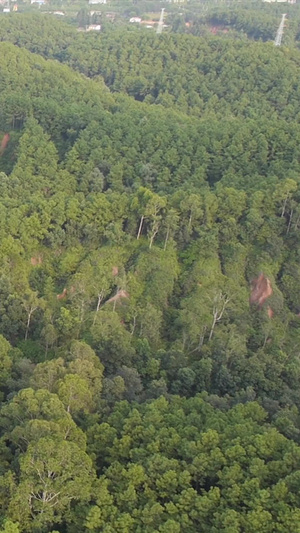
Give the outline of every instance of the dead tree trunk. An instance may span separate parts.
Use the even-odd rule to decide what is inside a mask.
[[[166,250],[168,239],[169,241],[170,228],[168,227],[165,239],[164,246],[164,251]]]
[[[155,238],[159,230],[159,223],[155,223],[153,226],[152,231],[150,238],[149,249],[151,249]]]
[[[138,232],[137,237],[137,241],[139,238],[141,233],[144,220],[144,215],[142,215],[140,221]]]
[[[104,296],[104,292],[102,290],[99,294],[98,292],[98,298],[96,310],[93,321],[93,325],[95,325],[95,323],[97,316],[98,313]]]
[[[212,338],[216,324],[222,319],[226,307],[230,300],[230,298],[220,292],[220,293],[216,295],[214,299],[213,310],[213,319],[208,340],[210,341]]]
[[[25,334],[25,340],[27,340],[29,331],[30,324],[32,315],[37,308],[37,306],[35,307],[30,307],[27,311],[27,322]]]

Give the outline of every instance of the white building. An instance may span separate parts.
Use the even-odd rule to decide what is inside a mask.
[[[263,2],[272,3],[283,3],[296,4],[296,0],[263,0]]]
[[[132,23],[141,23],[142,19],[139,17],[133,17],[131,18],[130,18],[129,22]]]
[[[107,0],[89,0],[89,5],[98,4],[106,4],[108,3]]]
[[[88,26],[86,31],[101,31],[101,25],[99,24],[92,24]]]

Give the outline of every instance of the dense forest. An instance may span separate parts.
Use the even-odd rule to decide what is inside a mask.
[[[289,46],[298,45],[299,37],[299,30],[300,16],[299,5],[295,4],[284,4],[284,9],[282,3],[256,2],[243,3],[229,5],[226,1],[226,5],[222,4],[212,4],[205,9],[199,10],[195,12],[195,4],[189,4],[182,15],[174,13],[170,18],[172,25],[174,31],[182,33],[190,33],[194,35],[203,35],[207,36],[210,33],[226,36],[237,39],[248,39],[264,41],[274,41],[275,36],[283,11],[287,14],[287,20],[284,30],[284,43]],[[199,8],[203,4],[199,3]]]
[[[157,35],[126,28],[107,31],[99,35],[86,34],[44,15],[19,15],[1,19],[0,36],[0,532],[7,533],[293,533],[300,532],[300,357],[299,346],[300,324],[300,200],[299,51],[266,43],[220,36],[205,37],[175,33]],[[262,278],[268,290],[264,298],[255,298],[255,289]]]

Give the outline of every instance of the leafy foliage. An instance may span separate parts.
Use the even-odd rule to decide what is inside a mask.
[[[213,38],[208,41],[178,33],[157,37],[125,29],[90,37],[58,22],[21,16],[5,20],[1,35],[0,52],[0,131],[10,139],[0,156],[0,455],[0,511],[2,532],[71,533],[81,531],[108,533],[197,532],[282,532],[298,530],[300,508],[298,479],[300,434],[299,361],[299,165],[299,53],[295,50],[276,50],[268,44]],[[249,305],[250,283],[262,272],[267,276],[273,292],[261,308]],[[81,74],[51,58],[75,67]]]

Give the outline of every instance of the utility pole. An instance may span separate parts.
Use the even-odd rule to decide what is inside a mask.
[[[285,22],[286,14],[283,14],[282,17],[278,30],[276,36],[274,43],[275,46],[280,46],[281,44],[282,39],[283,35],[284,28]]]
[[[164,12],[165,8],[162,8],[160,17],[159,22],[158,24],[156,33],[159,34],[161,34],[163,29],[163,22]]]

